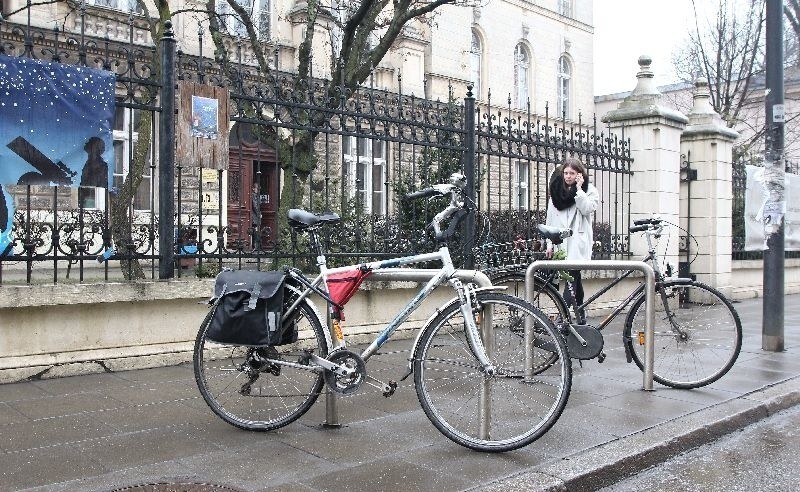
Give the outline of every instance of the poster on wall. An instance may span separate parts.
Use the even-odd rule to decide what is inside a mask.
[[[64,65],[57,63],[0,55],[0,184],[90,186],[107,188],[111,186],[114,157],[112,132],[115,107],[115,77],[113,73],[89,68]]]
[[[766,198],[764,187],[763,166],[746,165],[746,182],[744,219],[745,227],[745,251],[762,251],[767,249],[764,230],[764,224],[762,220]],[[784,222],[784,250],[800,250],[800,198],[800,176],[786,172],[784,193],[785,209],[783,218]]]
[[[218,135],[219,131],[218,112],[219,102],[215,99],[192,95],[192,119],[191,136],[199,138],[216,139]]]

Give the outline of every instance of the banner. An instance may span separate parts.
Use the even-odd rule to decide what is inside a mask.
[[[746,165],[746,182],[744,218],[745,228],[745,251],[762,251],[767,249],[765,240],[764,225],[762,218],[766,201],[763,172],[765,168],[758,166]],[[784,250],[800,250],[800,177],[786,172],[785,177],[784,199],[785,203],[784,228]]]
[[[108,188],[112,186],[114,155],[112,132],[115,112],[115,77],[113,73],[84,67],[71,66],[25,58],[0,55],[0,184],[85,186]]]
[[[7,192],[0,184],[0,257],[10,253],[13,246],[11,236],[13,221],[14,209],[12,197]]]

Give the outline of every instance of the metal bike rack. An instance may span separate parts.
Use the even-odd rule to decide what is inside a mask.
[[[642,261],[606,260],[573,261],[557,260],[543,260],[534,262],[527,268],[525,278],[526,291],[525,298],[530,301],[534,296],[534,273],[538,270],[544,269],[559,270],[637,270],[642,272],[645,276],[645,354],[643,376],[643,391],[653,391],[654,336],[655,314],[654,304],[655,288],[655,276],[654,271],[650,265]]]
[[[436,269],[394,268],[374,271],[363,281],[406,281],[427,282],[442,270]],[[488,438],[489,424],[491,419],[490,396],[490,382],[484,379],[480,402],[480,413],[482,438]],[[492,283],[486,274],[475,270],[456,270],[454,276],[463,282],[473,283],[479,287],[491,287]],[[323,425],[330,427],[340,427],[336,394],[328,389],[326,393],[326,420]],[[482,330],[481,334],[485,343],[490,338],[486,330],[491,322],[491,315],[486,315],[481,326]],[[486,352],[491,354],[489,345]]]

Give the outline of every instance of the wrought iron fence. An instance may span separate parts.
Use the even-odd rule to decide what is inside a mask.
[[[344,219],[342,225],[329,232],[328,244],[333,262],[384,257],[431,248],[422,231],[438,204],[405,204],[396,199],[405,192],[446,179],[452,171],[468,172],[473,178],[478,212],[472,232],[454,238],[453,249],[466,261],[472,245],[535,238],[535,224],[542,221],[548,198],[547,184],[554,169],[567,154],[585,161],[602,200],[594,222],[599,254],[606,258],[628,254],[630,150],[626,138],[598,129],[596,120],[569,122],[505,105],[477,104],[471,95],[458,100],[451,89],[448,101],[433,101],[371,87],[347,88],[328,80],[298,81],[292,73],[259,74],[234,53],[235,67],[222,66],[218,60],[178,53],[175,67],[154,65],[163,62],[136,16],[127,17],[127,40],[93,39],[83,33],[88,14],[83,8],[70,15],[77,34],[43,30],[27,25],[0,22],[0,53],[104,68],[117,73],[117,170],[112,191],[43,186],[21,186],[10,189],[16,206],[10,255],[0,256],[0,283],[90,281],[138,277],[159,278],[159,236],[166,228],[159,221],[159,202],[174,200],[174,275],[211,275],[223,265],[252,268],[270,267],[282,262],[304,263],[309,260],[303,242],[281,226],[283,213],[291,206],[338,212]],[[175,157],[175,187],[163,186],[158,180],[157,143],[168,146],[176,133],[165,127],[159,101],[175,95],[162,87],[158,74],[171,69],[182,79],[229,89],[231,130],[228,170],[200,169],[181,155]],[[139,172],[145,178],[126,204],[117,199],[133,181],[131,169],[144,155],[147,159]],[[125,224],[115,224],[120,208]]]

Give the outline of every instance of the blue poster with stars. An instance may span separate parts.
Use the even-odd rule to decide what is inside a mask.
[[[79,67],[31,59],[0,55],[0,184],[85,186],[107,188],[111,187],[114,167],[113,128],[115,105],[115,77],[113,73],[85,67]]]

